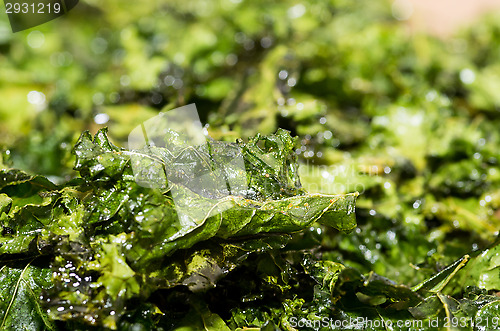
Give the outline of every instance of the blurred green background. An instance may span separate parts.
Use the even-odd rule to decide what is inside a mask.
[[[302,183],[307,190],[326,193],[360,192],[358,219],[361,230],[348,236],[332,233],[324,238],[323,245],[342,257],[328,257],[345,261],[367,272],[372,270],[402,282],[414,283],[468,252],[484,248],[494,240],[500,227],[500,93],[500,20],[493,13],[472,26],[443,39],[410,30],[389,1],[347,0],[313,1],[222,0],[216,1],[80,1],[69,14],[40,26],[13,35],[4,12],[0,19],[0,166],[12,167],[47,176],[58,184],[74,176],[71,149],[81,132],[107,126],[114,144],[125,147],[127,135],[133,128],[161,111],[195,102],[202,121],[213,138],[233,141],[238,137],[247,138],[257,133],[270,134],[281,126],[300,138],[296,153],[300,155]],[[429,267],[429,273],[416,273]]]

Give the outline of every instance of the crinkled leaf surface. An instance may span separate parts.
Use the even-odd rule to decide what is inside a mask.
[[[42,290],[49,289],[52,285],[50,268],[45,268],[33,265],[33,259],[26,263],[15,263],[3,264],[0,268],[0,329],[5,330],[55,330],[54,322],[48,316],[41,302],[40,297]]]
[[[44,46],[34,50],[24,34],[1,33],[0,118],[0,169],[14,167],[45,175],[60,184],[72,173],[71,148],[81,129],[97,130],[99,119],[108,116],[113,138],[123,141],[137,124],[155,115],[162,104],[169,108],[196,101],[211,136],[233,141],[235,137],[274,132],[279,125],[301,138],[295,152],[304,163],[301,179],[307,191],[341,194],[358,190],[364,193],[357,203],[357,228],[348,235],[319,224],[325,220],[326,213],[277,251],[257,253],[266,243],[244,250],[228,248],[280,234],[245,235],[240,223],[233,226],[213,217],[200,223],[190,220],[182,224],[171,216],[173,191],[153,193],[123,180],[129,160],[101,139],[79,150],[89,157],[100,155],[80,168],[88,173],[66,191],[39,189],[22,182],[1,189],[9,195],[1,204],[2,260],[23,259],[45,254],[54,258],[53,268],[65,270],[55,280],[103,285],[84,294],[132,292],[145,275],[173,283],[204,284],[203,309],[193,308],[185,285],[155,291],[146,303],[134,296],[115,328],[122,330],[173,328],[178,318],[191,323],[192,329],[204,328],[199,315],[209,310],[236,328],[294,329],[291,317],[320,322],[323,317],[349,322],[349,317],[392,320],[414,317],[392,309],[390,296],[379,292],[364,294],[361,282],[343,282],[340,301],[332,303],[331,288],[339,284],[337,267],[356,268],[366,281],[371,271],[405,285],[423,284],[418,294],[436,304],[437,316],[473,317],[496,297],[496,283],[481,280],[481,272],[491,276],[491,252],[480,262],[476,257],[496,240],[500,226],[499,87],[500,63],[498,53],[500,19],[493,13],[454,36],[438,40],[420,33],[408,35],[407,22],[394,19],[392,1],[224,1],[170,1],[105,2],[89,0],[71,20],[56,20],[43,32]],[[292,181],[267,167],[274,158],[261,138],[255,147],[248,148],[259,160],[248,159],[246,173],[265,171],[270,176],[252,179],[256,189],[240,195],[252,201],[280,200],[281,187],[296,191]],[[69,321],[84,320],[81,314],[59,323],[72,330],[88,330],[92,326]],[[229,273],[221,260],[224,250],[236,251]],[[465,268],[448,267],[468,253],[472,257]],[[96,312],[107,299],[102,295],[87,305]],[[43,104],[33,104],[25,96],[43,92]],[[259,188],[278,179],[280,191]],[[163,169],[151,161],[150,176]],[[181,187],[181,193],[210,205],[212,200],[199,200]],[[164,219],[170,228],[163,229],[154,219]],[[137,249],[128,249],[122,240],[133,242]],[[464,287],[464,281],[480,286],[484,289]],[[180,266],[178,274],[167,268],[171,265]],[[165,235],[171,241],[157,245]],[[304,262],[303,254],[310,256],[310,264]],[[269,144],[283,140],[270,137]],[[71,271],[72,263],[82,274]],[[222,236],[235,230],[238,235]],[[245,259],[239,264],[239,251]]]
[[[1,218],[4,229],[0,238],[2,257],[7,260],[17,256],[25,258],[47,255],[52,257],[52,288],[47,292],[45,302],[50,318],[105,327],[113,329],[119,328],[122,315],[135,307],[136,300],[142,302],[157,291],[186,285],[192,292],[207,291],[250,256],[286,246],[291,234],[305,229],[317,223],[344,231],[350,231],[355,227],[354,206],[357,194],[336,195],[308,194],[301,188],[298,176],[294,141],[286,131],[282,130],[271,136],[257,136],[247,143],[227,144],[222,147],[213,142],[208,154],[201,157],[221,161],[215,152],[241,150],[245,164],[247,187],[245,191],[227,192],[221,197],[194,190],[179,180],[169,183],[170,188],[146,187],[138,184],[131,165],[131,153],[110,143],[103,128],[92,138],[88,132],[82,134],[74,149],[76,160],[75,168],[82,176],[62,186],[56,186],[42,177],[11,170],[2,170]],[[180,203],[194,209],[201,204],[212,204],[214,212],[201,217],[180,215],[175,205]],[[277,277],[268,279],[270,286],[276,281],[280,288],[287,288],[286,280]],[[166,154],[157,148],[155,155],[144,153],[139,155],[146,160]],[[274,256],[277,270],[285,270],[286,263],[278,256]],[[218,316],[199,311],[200,315],[217,324]],[[168,158],[158,159],[164,172],[169,170]],[[186,159],[176,159],[175,162],[193,162],[193,155],[199,155],[205,150],[200,150]],[[177,190],[175,200],[171,188],[174,184]]]

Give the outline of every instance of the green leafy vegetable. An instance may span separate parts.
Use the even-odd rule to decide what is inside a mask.
[[[36,259],[32,259],[25,263],[13,263],[3,264],[0,270],[0,308],[1,320],[0,329],[55,330],[55,324],[47,315],[40,299],[42,290],[46,290],[52,287],[51,278],[51,269],[42,267],[35,265],[37,263]]]
[[[446,321],[459,321],[451,328],[490,330],[498,313],[499,290],[500,168],[499,63],[500,20],[494,12],[452,36],[440,39],[407,27],[408,21],[395,19],[395,1],[295,0],[272,1],[182,0],[129,2],[88,0],[72,9],[72,16],[11,35],[5,15],[0,17],[0,209],[0,268],[10,275],[0,284],[7,294],[0,299],[4,308],[12,301],[2,329],[136,330],[215,329],[270,330],[397,329],[397,321],[409,322],[415,330],[443,329]],[[160,113],[195,102],[209,138],[204,146],[186,146],[173,139],[166,142],[181,154],[156,146],[135,150],[123,149],[133,128]],[[358,324],[359,320],[377,322],[379,326]],[[33,298],[41,296],[38,309]]]
[[[135,308],[137,300],[146,303],[156,291],[185,286],[194,292],[205,291],[216,286],[220,279],[239,266],[252,254],[259,254],[284,247],[293,233],[308,228],[315,222],[350,232],[355,226],[354,205],[357,194],[337,195],[308,194],[301,188],[297,172],[296,155],[293,150],[294,141],[286,131],[280,130],[276,135],[265,137],[257,136],[248,143],[239,142],[247,172],[248,190],[241,195],[230,195],[220,198],[205,196],[183,185],[182,181],[172,183],[182,193],[173,198],[170,190],[144,187],[137,183],[131,164],[131,153],[110,143],[104,130],[100,130],[93,139],[88,132],[84,132],[75,146],[76,166],[82,177],[59,187],[38,176],[33,177],[16,170],[3,170],[1,175],[3,179],[2,210],[3,230],[1,251],[4,261],[19,257],[36,259],[39,255],[51,257],[52,279],[43,304],[48,308],[50,318],[117,329],[123,316]],[[214,212],[201,218],[179,217],[176,203],[196,209],[204,201],[212,201]],[[223,321],[200,303],[191,306],[207,326],[215,328]],[[200,158],[215,158],[217,154],[209,154]],[[170,166],[166,162],[161,169],[166,169]]]

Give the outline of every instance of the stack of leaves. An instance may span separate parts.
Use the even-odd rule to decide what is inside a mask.
[[[138,186],[131,164],[131,152],[110,144],[104,128],[93,137],[85,131],[75,146],[76,167],[81,176],[58,187],[42,176],[33,176],[19,170],[5,168],[0,171],[0,217],[2,232],[0,239],[1,329],[41,329],[198,330],[224,330],[253,327],[267,330],[328,329],[336,327],[376,329],[380,327],[403,329],[399,323],[428,328],[445,325],[483,329],[487,326],[498,327],[500,275],[499,244],[472,256],[466,255],[412,288],[371,272],[366,275],[342,261],[342,248],[337,254],[325,245],[325,236],[332,238],[330,231],[349,232],[355,228],[354,207],[357,193],[341,195],[308,194],[299,186],[294,139],[283,129],[268,137],[258,135],[246,143],[242,141],[230,145],[239,147],[245,163],[248,190],[219,199],[228,207],[201,219],[186,220],[174,206],[180,201],[172,198],[169,182],[163,189]],[[209,199],[200,193],[185,194],[195,209],[200,200]],[[211,147],[203,158],[218,159]],[[459,300],[452,297],[456,292],[464,294]],[[177,183],[177,189],[191,190]]]
[[[0,238],[1,280],[1,328],[53,329],[58,327],[86,328],[90,325],[114,329],[142,323],[175,323],[176,317],[158,318],[172,313],[168,296],[207,291],[232,271],[242,266],[248,258],[281,249],[295,234],[317,222],[346,232],[355,228],[354,204],[357,194],[334,196],[307,193],[300,187],[294,150],[295,142],[285,130],[268,137],[258,136],[246,143],[238,141],[247,170],[248,190],[253,196],[231,195],[224,198],[226,209],[203,219],[186,220],[178,215],[169,189],[147,188],[136,183],[130,160],[131,153],[112,145],[108,140],[105,130],[100,130],[93,139],[88,132],[83,133],[75,147],[76,169],[82,175],[58,187],[44,177],[31,175],[16,169],[0,170],[0,214],[3,230]],[[206,303],[192,299],[189,305],[203,316]],[[195,209],[198,201],[207,198],[200,195],[195,200],[192,193],[184,204],[191,203]],[[262,163],[273,158],[274,169],[266,169]],[[213,159],[215,155],[204,155]]]
[[[430,329],[447,325],[485,330],[497,327],[500,270],[498,236],[500,225],[500,100],[498,91],[500,28],[498,16],[493,16],[445,41],[410,32],[391,15],[392,1],[276,1],[143,1],[125,6],[119,1],[88,0],[74,8],[72,18],[55,20],[32,31],[1,35],[0,78],[0,154],[1,286],[0,329],[89,328],[93,325],[121,329],[224,328],[317,329],[339,320],[343,328],[363,327],[352,322],[360,317],[374,321],[423,321],[413,328]],[[224,196],[218,217],[192,219],[182,224],[171,191],[137,186],[129,162],[130,152],[111,146],[101,131],[94,140],[85,133],[71,155],[72,146],[81,131],[108,125],[114,142],[124,142],[133,127],[164,110],[195,102],[211,136],[226,140],[274,132],[280,126],[299,136],[301,144],[291,153],[293,142],[283,132],[237,144],[244,152],[249,191]],[[339,194],[361,191],[356,203],[357,228],[345,234],[355,223],[341,205],[355,196],[333,197],[306,195],[298,181],[295,154],[302,160],[300,179],[306,191]],[[220,198],[200,195],[196,199],[211,204]],[[49,176],[50,180],[8,168],[12,165],[27,172]],[[0,19],[0,30],[9,30],[6,16]],[[80,178],[72,169],[75,156]],[[181,182],[176,192],[189,192]],[[143,152],[145,164],[154,155]],[[322,206],[331,208],[320,216]]]

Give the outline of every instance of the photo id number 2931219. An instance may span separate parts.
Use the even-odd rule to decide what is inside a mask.
[[[20,14],[18,13],[27,14],[50,14],[54,13],[56,14],[60,13],[61,9],[61,4],[58,2],[49,2],[45,3],[41,2],[37,3],[17,2],[11,3],[13,2],[6,2],[5,5],[7,14]]]

